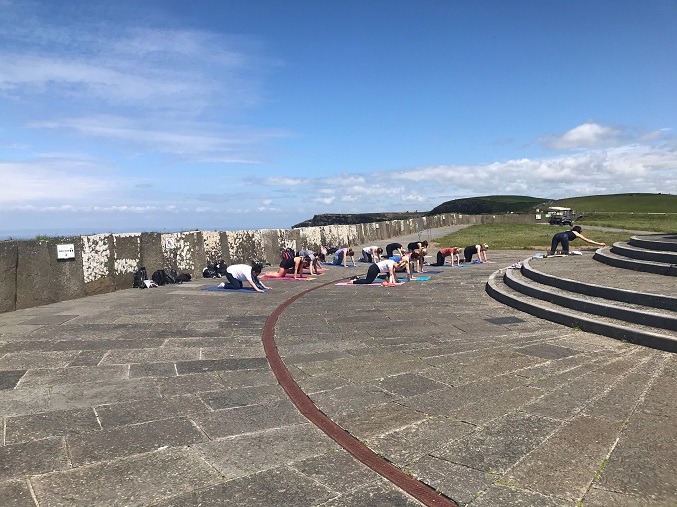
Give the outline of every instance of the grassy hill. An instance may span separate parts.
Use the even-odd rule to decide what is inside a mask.
[[[550,206],[560,206],[573,208],[580,217],[575,220],[578,225],[594,225],[635,230],[663,232],[670,231],[677,231],[677,195],[641,193],[628,193],[626,194],[596,195],[555,200],[527,196],[503,195],[483,196],[452,200],[443,203],[428,212],[400,213],[330,214],[317,215],[310,219],[295,225],[293,227],[364,223],[414,218],[419,216],[449,213],[475,214],[522,213],[533,213],[536,208],[543,210]]]
[[[549,202],[549,199],[526,196],[504,195],[496,195],[492,196],[488,196],[457,199],[445,202],[432,209],[427,215],[435,215],[447,213],[478,214],[507,213],[530,213],[545,202]]]
[[[611,212],[642,213],[677,213],[677,195],[665,194],[639,193],[628,193],[626,194],[596,195],[556,200],[552,205],[557,206],[569,207],[575,210],[579,213],[594,212],[607,213]]]

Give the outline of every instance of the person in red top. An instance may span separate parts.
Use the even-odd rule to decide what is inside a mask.
[[[433,266],[443,266],[445,262],[445,259],[448,255],[451,259],[451,266],[454,267],[454,257],[456,260],[456,265],[460,265],[460,248],[452,247],[448,248],[444,248],[439,250],[437,254],[437,262],[434,264],[430,264]]]

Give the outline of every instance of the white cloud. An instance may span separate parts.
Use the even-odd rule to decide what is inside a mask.
[[[268,177],[263,179],[263,183],[266,185],[275,186],[282,186],[286,187],[291,186],[298,186],[308,182],[310,180],[306,178],[273,177]]]
[[[672,140],[659,145],[632,144],[614,147],[606,150],[589,150],[570,155],[538,159],[519,159],[474,166],[440,166],[422,167],[396,173],[392,177],[416,186],[415,192],[425,197],[425,201],[434,205],[437,195],[465,197],[476,195],[507,194],[526,194],[539,197],[563,197],[609,193],[640,192],[676,192],[677,144]]]
[[[319,203],[323,204],[328,205],[332,204],[335,200],[334,196],[330,197],[323,197],[325,198],[320,197],[314,198],[309,201]]]

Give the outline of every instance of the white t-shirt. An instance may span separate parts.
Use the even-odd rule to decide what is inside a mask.
[[[397,263],[395,261],[388,259],[381,261],[376,263],[376,264],[379,268],[380,273],[388,273],[391,267],[392,267],[394,270]]]
[[[374,246],[367,246],[369,247],[365,247],[362,249],[363,253],[366,253],[372,255],[372,251],[378,247]]]
[[[237,265],[232,265],[227,268],[227,272],[231,274],[234,278],[240,281],[252,281],[252,267],[248,265],[244,264],[235,264]]]

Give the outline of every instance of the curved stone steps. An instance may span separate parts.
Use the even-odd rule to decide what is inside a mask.
[[[643,260],[632,258],[616,253],[617,252],[606,247],[597,250],[594,255],[594,259],[605,264],[615,267],[632,270],[669,276],[677,276],[677,265],[662,262]]]
[[[523,263],[521,274],[532,281],[559,289],[592,297],[606,299],[636,305],[642,305],[654,308],[673,311],[677,310],[677,297],[661,294],[642,292],[597,284],[561,277],[535,269],[527,259]]]
[[[661,312],[628,302],[616,303],[611,300],[601,297],[595,297],[584,295],[577,291],[572,292],[537,283],[523,276],[519,270],[507,269],[504,276],[504,283],[509,287],[520,293],[527,295],[533,298],[552,303],[561,307],[585,313],[655,328],[673,331],[677,331],[677,313],[670,311]]]
[[[506,270],[505,276],[499,271],[492,273],[486,285],[486,292],[497,301],[519,310],[541,318],[567,326],[649,347],[672,352],[677,352],[677,336],[673,335],[666,331],[638,324],[630,324],[625,321],[599,316],[568,308],[564,308],[560,305],[532,297],[512,289],[504,282],[504,278],[510,270]]]
[[[649,250],[662,251],[675,251],[675,239],[677,239],[677,234],[658,234],[654,235],[632,236],[628,242],[631,245],[635,247]]]
[[[628,242],[616,242],[611,248],[612,253],[635,259],[646,261],[670,264],[677,264],[677,252],[673,251],[648,249],[634,246]]]

